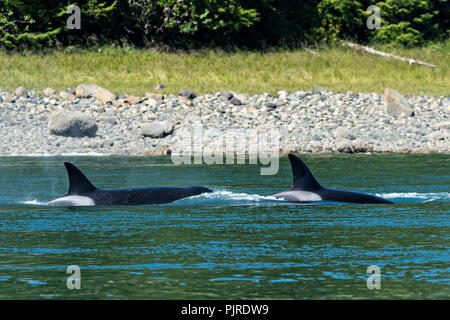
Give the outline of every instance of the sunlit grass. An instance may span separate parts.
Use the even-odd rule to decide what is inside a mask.
[[[153,91],[156,84],[163,83],[168,86],[163,92],[174,93],[186,88],[192,89],[198,94],[213,93],[226,90],[252,94],[267,92],[273,94],[280,90],[291,92],[299,90],[312,90],[318,87],[324,87],[328,90],[340,92],[375,92],[382,93],[385,87],[391,87],[406,95],[448,96],[450,89],[449,67],[450,63],[450,46],[448,42],[427,47],[410,49],[395,49],[395,54],[421,60],[439,66],[434,69],[376,56],[358,53],[344,47],[322,48],[314,49],[319,55],[314,55],[304,50],[276,50],[264,53],[243,51],[231,53],[209,50],[190,53],[170,53],[147,49],[103,47],[99,50],[80,50],[73,53],[65,53],[61,50],[46,54],[24,53],[20,54],[0,52],[0,89],[12,91],[20,85],[38,91],[51,87],[56,90],[74,88],[79,84],[85,82],[95,83],[119,94],[124,93],[138,95]],[[393,48],[383,47],[379,48],[391,53]]]

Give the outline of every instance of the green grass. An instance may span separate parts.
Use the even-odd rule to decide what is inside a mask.
[[[147,49],[104,47],[100,50],[81,50],[70,53],[59,51],[45,54],[0,52],[0,89],[12,91],[20,85],[38,91],[51,87],[56,90],[74,88],[81,83],[88,82],[100,85],[118,94],[126,93],[143,96],[145,92],[152,92],[156,84],[163,83],[167,85],[166,93],[176,93],[181,89],[193,89],[198,95],[228,90],[243,93],[255,94],[265,92],[273,94],[280,90],[291,92],[299,90],[312,90],[316,86],[326,87],[328,90],[340,92],[383,92],[384,88],[391,87],[406,95],[448,96],[450,89],[449,67],[450,63],[450,41],[422,48],[404,49],[395,49],[395,54],[420,60],[437,65],[434,69],[367,54],[360,54],[348,48],[342,47],[319,48],[314,50],[321,55],[316,56],[304,50],[275,50],[271,52],[261,53],[244,51],[232,53],[209,50],[190,53],[170,53]],[[388,47],[380,47],[388,52],[394,51]]]

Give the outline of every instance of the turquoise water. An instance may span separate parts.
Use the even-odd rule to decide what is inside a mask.
[[[450,155],[362,155],[301,155],[321,184],[328,187],[376,194],[394,201],[393,205],[322,204],[300,205],[275,200],[269,196],[289,188],[292,180],[288,158],[280,158],[280,170],[276,176],[261,176],[258,165],[173,165],[169,157],[0,157],[0,298],[47,299],[328,299],[355,298],[378,299],[450,299],[449,205]],[[69,187],[63,161],[69,161],[80,167],[94,184],[101,188],[166,185],[176,186],[201,185],[213,188],[215,192],[164,205],[132,207],[48,207],[43,204],[65,193]],[[367,268],[372,265],[380,266],[381,289],[367,289]],[[68,289],[66,268],[76,264],[80,269],[81,289]]]

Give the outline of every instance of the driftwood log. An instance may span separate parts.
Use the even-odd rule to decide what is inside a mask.
[[[376,50],[372,48],[364,46],[350,42],[341,40],[341,44],[349,47],[357,51],[364,53],[368,53],[385,57],[387,57],[407,62],[410,64],[415,64],[422,65],[428,67],[434,68],[437,66],[432,64],[431,64],[420,61],[415,59],[402,57]]]

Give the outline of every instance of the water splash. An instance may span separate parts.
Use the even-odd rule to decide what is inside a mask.
[[[257,194],[239,193],[232,192],[227,190],[220,189],[210,193],[206,193],[176,201],[174,204],[179,205],[181,204],[186,205],[186,204],[191,205],[212,205],[220,204],[237,205],[246,205],[266,204],[283,203],[287,201],[276,198],[272,196],[262,196]]]
[[[19,202],[22,204],[33,205],[44,205],[47,203],[43,202],[42,202],[36,199],[31,200],[23,201]]]
[[[425,202],[440,201],[446,201],[450,200],[450,192],[426,193],[408,192],[406,193],[390,193],[376,194],[377,196],[382,197],[386,199],[389,199],[395,202],[397,201],[404,202],[406,201],[415,203],[419,202],[423,203]]]

